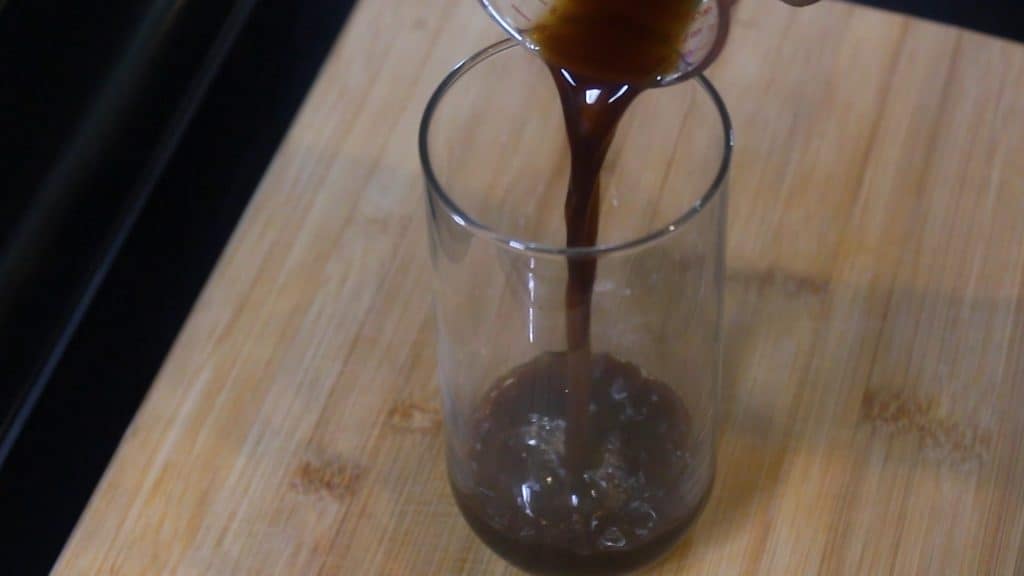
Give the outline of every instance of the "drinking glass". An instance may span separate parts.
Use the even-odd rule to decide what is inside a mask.
[[[542,61],[509,40],[488,47],[454,68],[430,99],[422,122],[419,144],[425,179],[436,320],[438,375],[444,415],[448,477],[458,506],[478,537],[509,561],[533,573],[570,574],[618,573],[639,567],[667,551],[696,519],[711,489],[715,468],[717,403],[720,387],[726,185],[733,143],[731,125],[723,101],[706,77],[642,93],[622,120],[601,174],[600,232],[594,248],[567,248],[563,212],[570,167],[569,149],[555,85]],[[568,268],[579,261],[597,264],[590,306],[590,347],[582,377],[587,379],[586,394],[570,393],[571,354],[567,350],[567,319],[581,310],[566,310]]]

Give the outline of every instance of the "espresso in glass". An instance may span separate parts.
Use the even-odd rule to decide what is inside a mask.
[[[696,518],[712,485],[708,482],[697,499],[684,481],[693,463],[687,449],[695,431],[687,405],[671,386],[646,375],[641,367],[607,353],[594,352],[591,339],[592,303],[599,258],[584,252],[598,245],[602,167],[621,119],[639,95],[677,64],[680,39],[694,19],[697,3],[687,0],[555,0],[547,18],[537,23],[529,35],[550,70],[560,98],[570,150],[571,168],[564,209],[567,249],[584,249],[566,257],[567,277],[564,300],[566,350],[544,353],[492,382],[469,418],[471,484],[452,483],[456,501],[471,527],[491,548],[517,565],[538,574],[612,574],[631,570],[653,561],[671,547]]]

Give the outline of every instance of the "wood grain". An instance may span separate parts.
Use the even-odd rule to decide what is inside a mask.
[[[1024,195],[1024,47],[993,38],[835,2],[795,11],[768,0],[740,4],[729,47],[711,74],[732,108],[739,140],[732,177],[724,429],[716,489],[704,517],[685,542],[651,574],[1024,574]],[[54,571],[59,574],[513,574],[472,536],[449,497],[443,466],[426,256],[415,132],[427,96],[450,65],[499,36],[474,1],[360,2]]]

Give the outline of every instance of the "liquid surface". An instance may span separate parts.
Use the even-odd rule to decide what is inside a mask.
[[[594,355],[589,362],[589,398],[590,448],[578,478],[568,463],[567,380],[568,354],[551,352],[509,373],[490,389],[473,421],[475,443],[468,454],[474,484],[469,490],[452,485],[458,504],[469,523],[486,543],[515,564],[536,573],[565,574],[613,574],[643,566],[665,552],[697,516],[710,486],[695,487],[686,480],[694,470],[686,445],[691,437],[691,422],[684,404],[666,384],[645,377],[639,368],[605,355]]]

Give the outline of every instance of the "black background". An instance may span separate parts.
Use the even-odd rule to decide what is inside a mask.
[[[905,12],[1013,39],[1024,40],[1024,2],[1017,0],[856,0],[860,3],[890,10]]]
[[[6,257],[40,264],[10,310],[0,310],[0,424],[11,424],[3,399],[19,398],[25,422],[1,438],[17,437],[5,459],[0,455],[0,575],[47,573],[89,497],[341,27],[350,8],[350,0],[167,0],[10,0],[0,13],[0,82],[17,83],[17,90],[0,88],[0,267]],[[28,254],[10,251],[10,227],[40,210],[59,219],[31,239]],[[97,93],[117,104],[113,113],[103,114],[84,151],[68,143],[94,108]],[[146,26],[160,33],[139,45],[132,36]],[[134,66],[136,78],[117,78],[118,70]],[[32,411],[24,410],[26,397],[35,394]],[[127,59],[124,50],[141,51]],[[0,307],[5,295],[0,277]]]

